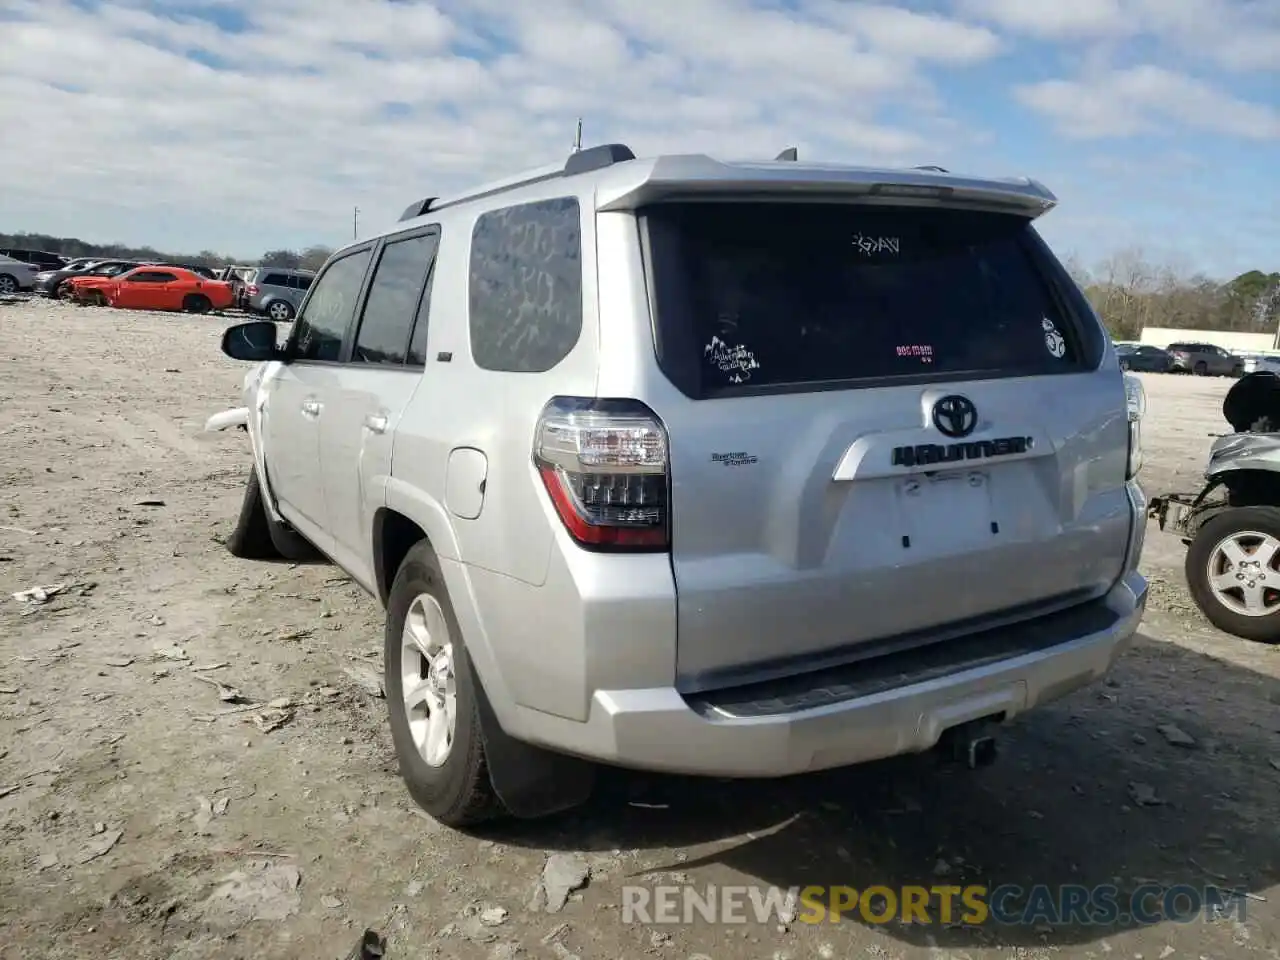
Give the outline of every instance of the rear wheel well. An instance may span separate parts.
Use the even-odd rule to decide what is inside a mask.
[[[384,509],[375,514],[373,541],[379,599],[385,607],[397,573],[410,549],[420,541],[430,541],[425,532],[411,519],[393,510]]]

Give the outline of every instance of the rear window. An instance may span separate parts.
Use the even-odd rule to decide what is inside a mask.
[[[1067,318],[1045,275],[1045,251],[1023,217],[978,212],[822,203],[677,203],[644,210],[657,318],[657,351],[665,373],[691,397],[766,388],[837,386],[888,380],[1031,375],[1079,371],[1082,358],[1079,330]]]

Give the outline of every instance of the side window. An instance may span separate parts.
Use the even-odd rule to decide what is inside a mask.
[[[151,275],[154,279],[153,282],[159,283],[174,282],[178,280],[178,278],[175,274],[169,273],[158,272]]]
[[[171,275],[160,273],[153,271],[139,271],[127,277],[127,282],[138,283],[156,283],[165,282],[165,278],[171,278]]]
[[[439,240],[435,234],[426,234],[387,243],[376,266],[353,351],[352,362],[404,365],[419,298]]]
[[[344,337],[353,316],[357,298],[372,254],[372,249],[366,249],[334,261],[318,280],[315,291],[311,295],[302,314],[296,320],[289,352],[291,359],[298,361],[324,361],[331,362],[339,360]]]
[[[514,372],[544,372],[554,367],[573,349],[581,334],[583,306],[580,208],[576,198],[559,198],[503,208],[479,216],[472,232],[469,286],[469,324],[471,349],[475,362],[483,369]]]
[[[288,276],[278,273],[269,273],[261,282],[262,285],[281,286],[289,286]]]
[[[312,277],[304,275],[296,275],[291,278],[291,286],[302,291],[306,291],[310,288],[312,281]]]

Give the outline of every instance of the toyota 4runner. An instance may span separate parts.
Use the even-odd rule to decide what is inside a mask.
[[[936,168],[874,169],[797,162],[791,150],[771,162],[724,162],[698,155],[638,159],[623,145],[575,151],[564,163],[453,197],[413,203],[393,228],[334,253],[310,288],[284,345],[269,321],[233,326],[222,339],[227,356],[258,363],[245,380],[243,406],[211,418],[209,428],[246,427],[254,460],[230,550],[239,557],[327,555],[386,606],[385,683],[392,737],[410,794],[441,822],[465,825],[496,813],[541,816],[585,800],[597,763],[698,775],[777,777],[958,744],[974,763],[987,756],[991,727],[1102,677],[1131,640],[1143,614],[1148,585],[1137,569],[1146,522],[1139,486],[1141,385],[1126,378],[1093,310],[1031,225],[1057,201],[1035,180],[965,178]]]

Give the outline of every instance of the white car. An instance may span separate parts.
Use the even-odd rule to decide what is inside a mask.
[[[6,256],[0,255],[0,295],[11,295],[20,291],[28,291],[34,288],[35,276],[41,270],[40,266],[28,263]]]

